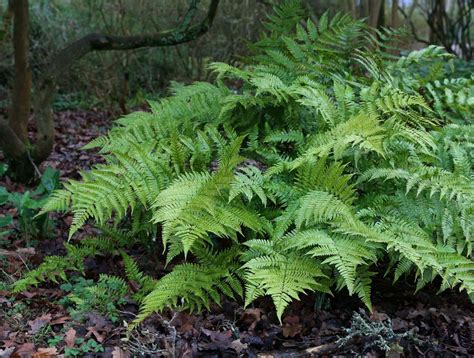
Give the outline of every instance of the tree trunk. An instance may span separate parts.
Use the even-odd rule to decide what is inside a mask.
[[[28,122],[30,110],[31,86],[32,86],[31,69],[29,64],[28,11],[28,0],[14,0],[11,4],[13,12],[13,36],[14,58],[14,81],[11,98],[11,106],[9,114],[8,125],[4,120],[0,119],[3,123],[0,126],[0,136],[3,137],[0,142],[12,172],[16,174],[17,179],[21,181],[27,181],[34,176],[34,167],[29,165],[28,140]],[[1,133],[3,128],[5,133]]]
[[[392,28],[398,28],[399,26],[399,20],[398,13],[399,1],[397,0],[392,0],[391,15],[391,22],[390,24]]]
[[[372,0],[369,7],[368,8],[368,24],[372,27],[378,27],[381,16],[382,2],[384,0]]]
[[[92,51],[127,50],[149,47],[171,46],[191,41],[205,34],[212,25],[220,0],[211,0],[206,18],[196,25],[190,25],[197,9],[200,0],[190,0],[189,8],[181,23],[174,29],[153,34],[129,36],[116,36],[93,33],[74,42],[52,57],[43,71],[40,79],[34,89],[33,109],[37,130],[37,140],[33,147],[29,145],[27,128],[30,105],[31,79],[31,73],[28,62],[28,0],[13,0],[14,8],[15,81],[12,99],[12,106],[10,119],[8,123],[0,118],[0,147],[3,151],[15,176],[19,181],[28,182],[34,178],[35,163],[39,164],[47,158],[53,149],[54,141],[54,124],[52,116],[52,103],[55,93],[59,76],[70,68],[73,63]]]
[[[377,21],[377,28],[380,28],[385,26],[385,1],[383,0],[380,1],[379,9],[379,13]]]
[[[356,1],[354,0],[346,0],[345,7],[346,5],[346,12],[350,14],[351,14],[352,18],[357,19],[358,17],[356,5]]]

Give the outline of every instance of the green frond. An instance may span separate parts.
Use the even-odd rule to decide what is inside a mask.
[[[309,192],[301,198],[299,207],[295,213],[295,222],[297,227],[299,228],[303,225],[307,227],[320,223],[326,222],[330,222],[334,220],[345,220],[350,221],[354,220],[354,214],[351,208],[335,196],[327,192],[316,190]]]
[[[139,302],[141,302],[145,296],[149,294],[153,290],[157,283],[157,281],[151,277],[143,274],[140,270],[136,262],[128,255],[124,252],[121,253],[122,257],[126,276],[129,281],[133,281],[134,283],[139,285],[139,290],[134,294],[134,298]]]
[[[205,261],[201,264],[193,264],[187,263],[175,266],[172,272],[159,279],[151,292],[144,297],[139,314],[133,324],[136,325],[152,313],[161,311],[166,307],[170,307],[180,309],[202,310],[204,308],[208,308],[211,301],[219,303],[221,294],[230,290],[235,294],[239,295],[242,291],[241,287],[239,269],[235,262],[236,251],[228,251],[215,256],[207,253]]]
[[[244,267],[247,271],[246,279],[250,282],[250,286],[246,296],[246,305],[250,303],[262,293],[271,296],[276,308],[277,317],[281,320],[281,318],[285,309],[291,301],[298,299],[300,294],[309,291],[316,291],[329,292],[325,277],[316,261],[306,257],[289,253],[287,254],[277,254],[269,256],[262,256],[254,258],[247,262]]]
[[[252,166],[248,167],[242,168],[240,172],[235,175],[234,180],[231,184],[231,187],[229,195],[229,202],[239,195],[243,194],[250,203],[255,194],[265,207],[267,204],[267,196],[264,191],[263,184],[264,180],[260,170],[257,168]]]

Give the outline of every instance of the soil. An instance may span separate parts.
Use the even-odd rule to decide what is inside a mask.
[[[274,308],[268,299],[263,299],[245,309],[240,302],[224,301],[220,307],[216,306],[198,314],[169,311],[149,317],[139,328],[127,331],[127,323],[133,320],[138,310],[138,304],[129,298],[121,307],[120,316],[114,322],[98,312],[90,312],[77,319],[59,301],[68,294],[53,282],[16,295],[0,290],[0,357],[46,357],[65,356],[104,357],[297,357],[314,356],[415,357],[453,357],[474,356],[474,307],[465,294],[452,291],[437,294],[435,285],[415,294],[415,286],[409,282],[402,282],[392,285],[389,278],[377,277],[374,286],[372,312],[367,312],[358,299],[343,292],[336,293],[334,297],[309,295],[294,303],[286,310],[282,325],[277,321]],[[56,113],[57,141],[53,152],[42,168],[49,166],[60,171],[62,180],[80,178],[80,172],[103,160],[95,151],[84,151],[79,149],[93,138],[105,133],[112,125],[111,116],[104,112],[92,111],[69,111]],[[0,282],[11,283],[27,270],[39,264],[46,255],[62,255],[71,219],[70,215],[54,215],[55,228],[52,237],[43,240],[27,241],[15,232],[5,238],[0,238]],[[87,260],[85,274],[86,278],[97,278],[100,273],[116,274],[124,271],[120,257],[111,255]],[[138,248],[128,253],[151,267],[163,267],[157,258]],[[4,177],[0,181],[0,185],[11,191],[23,192],[28,189]],[[0,216],[6,213],[17,215],[14,208],[4,205],[0,210]],[[87,341],[95,342],[92,348],[80,351]],[[87,226],[78,239],[94,231]],[[92,353],[97,345],[102,352]]]

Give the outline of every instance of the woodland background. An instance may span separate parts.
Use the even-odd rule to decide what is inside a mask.
[[[218,61],[234,63],[247,54],[245,43],[256,41],[262,29],[262,23],[271,8],[271,2],[262,0],[223,0],[219,7],[219,15],[207,34],[189,43],[165,48],[153,48],[125,51],[97,52],[77,62],[60,78],[59,93],[54,102],[54,108],[58,110],[65,109],[101,107],[118,113],[129,111],[130,106],[142,104],[145,100],[159,97],[166,89],[170,80],[187,82],[208,79],[210,74],[206,66],[211,62]],[[120,0],[112,1],[98,0],[35,0],[30,2],[30,30],[31,64],[34,78],[49,58],[74,40],[93,32],[118,35],[125,35],[157,32],[174,27],[187,10],[188,4],[187,0],[160,0],[159,4],[149,0]],[[326,10],[333,14],[340,11],[350,12],[355,18],[366,17],[371,25],[394,27],[404,26],[409,34],[405,40],[404,49],[420,49],[428,43],[446,46],[449,51],[456,52],[467,60],[472,59],[472,6],[468,1],[446,0],[377,0],[365,1],[333,0],[304,0],[312,17],[320,17]],[[13,81],[12,62],[13,49],[8,30],[9,18],[6,0],[2,1],[0,11],[4,12],[0,37],[0,108],[8,108],[8,93]],[[459,25],[470,24],[465,38],[458,38]],[[465,13],[458,14],[457,3],[466,3]],[[459,42],[471,50],[461,53]],[[205,11],[204,5],[200,10],[202,15]],[[440,16],[443,21],[434,21]]]

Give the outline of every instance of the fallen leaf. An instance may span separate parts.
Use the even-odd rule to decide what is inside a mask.
[[[9,327],[4,326],[0,326],[0,341],[3,340],[7,339],[10,332],[11,331],[7,328]]]
[[[32,335],[33,335],[37,334],[40,330],[42,328],[48,324],[51,320],[52,317],[51,314],[45,314],[31,321],[28,321],[28,325],[29,325],[31,329],[27,332]]]
[[[70,328],[65,334],[64,339],[65,342],[67,347],[72,348],[70,347],[74,347],[75,343],[76,335],[76,331],[74,328]]]
[[[14,347],[16,348],[17,344],[15,340],[11,339],[6,339],[8,340],[3,340],[3,345],[5,348]]]
[[[242,323],[250,327],[247,329],[250,331],[254,330],[254,329],[256,325],[261,319],[261,317],[262,313],[260,309],[246,309],[243,313],[241,319]]]
[[[389,320],[389,316],[386,314],[382,312],[378,312],[374,309],[371,314],[370,317],[370,318],[372,321],[381,322],[388,320]]]
[[[25,291],[20,293],[27,298],[31,299],[32,298],[38,294],[38,292],[33,292]]]
[[[58,325],[63,324],[71,319],[70,318],[69,316],[64,316],[55,319],[50,322],[50,325]]]
[[[224,343],[229,345],[232,341],[232,331],[228,330],[224,332],[216,331],[209,330],[201,327],[201,331],[210,338],[212,342],[220,344]]]
[[[283,322],[292,325],[290,324],[295,324],[300,323],[300,317],[296,315],[289,315],[284,317]]]
[[[294,324],[287,324],[283,326],[282,331],[283,336],[287,338],[290,337],[294,337],[301,333],[303,328],[303,325],[298,323]]]
[[[32,358],[43,358],[56,357],[58,354],[58,352],[56,348],[54,347],[50,347],[48,348],[39,348],[37,352],[34,354]]]
[[[196,320],[194,316],[188,315],[182,312],[181,312],[173,319],[172,324],[172,325],[176,327],[179,333],[184,334],[190,332],[194,329],[194,325]]]
[[[88,326],[90,326],[94,327],[99,330],[104,331],[102,330],[109,331],[113,328],[113,327],[110,322],[105,317],[101,315],[96,312],[92,311],[84,315],[84,318],[86,318],[86,322]]]
[[[24,343],[17,348],[11,356],[11,358],[30,358],[35,352],[35,347],[33,343]]]
[[[114,347],[114,349],[112,353],[112,357],[115,358],[128,358],[130,357],[130,353],[127,351],[123,350],[119,347]]]
[[[230,347],[235,350],[238,355],[240,356],[241,352],[248,348],[248,345],[241,342],[240,339],[236,339],[238,340],[234,340],[231,344]]]
[[[5,358],[9,358],[15,349],[15,347],[8,347],[10,348],[0,349],[0,357]]]
[[[87,338],[91,337],[91,335],[94,335],[98,342],[101,343],[103,342],[105,338],[99,333],[95,327],[89,327],[87,328],[88,332],[86,335],[86,339]]]
[[[392,327],[394,331],[404,331],[408,330],[409,326],[408,322],[407,321],[400,318],[396,318],[392,319]]]
[[[17,254],[16,252],[3,249],[0,249],[0,256],[12,257],[10,256],[16,257],[18,256],[18,252]]]

